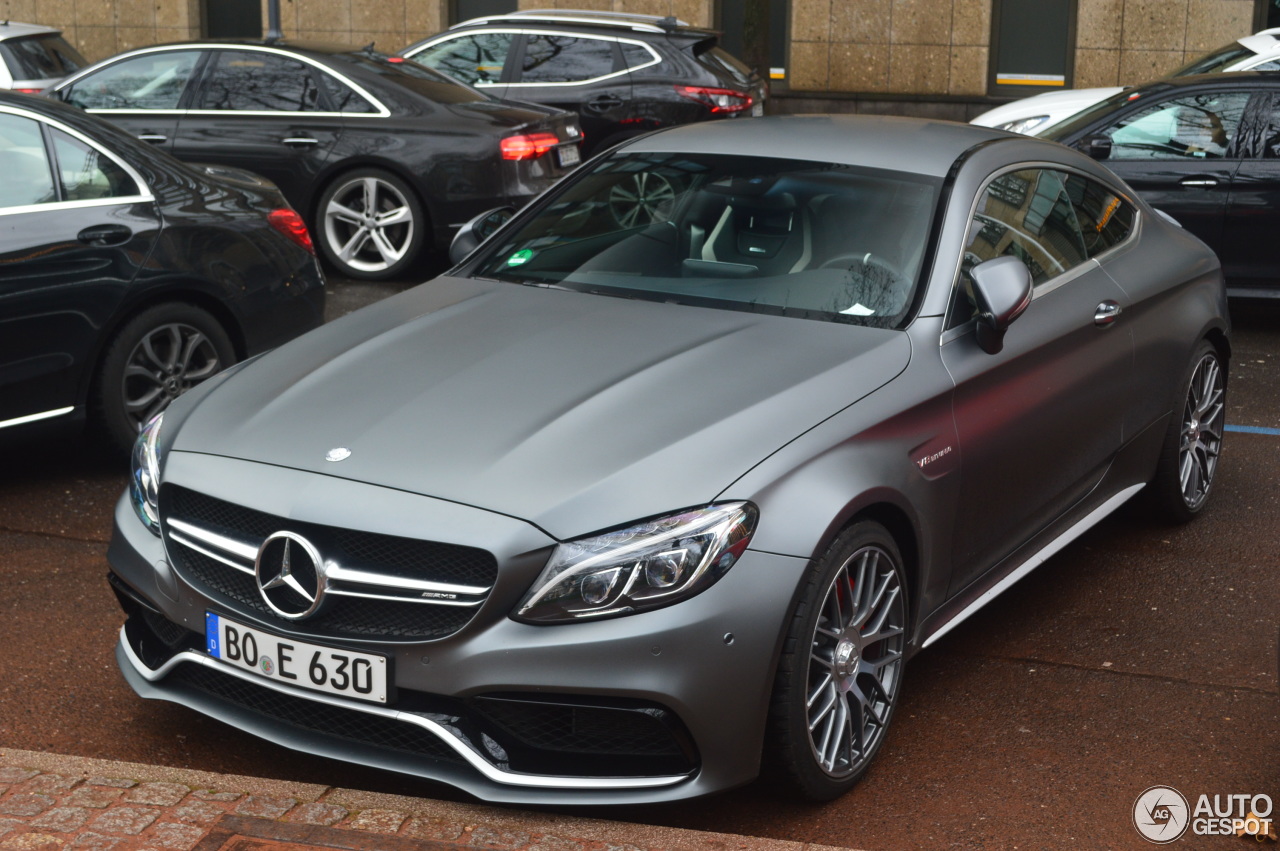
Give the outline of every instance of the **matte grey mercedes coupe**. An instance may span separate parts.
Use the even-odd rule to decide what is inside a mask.
[[[799,794],[829,800],[855,784],[885,740],[908,660],[1141,490],[1172,521],[1189,520],[1207,504],[1222,441],[1229,332],[1221,270],[1212,253],[1089,158],[1054,143],[968,125],[893,118],[816,116],[701,124],[648,135],[594,159],[508,221],[446,275],[332,323],[197,386],[146,427],[135,448],[132,485],[117,507],[110,579],[127,614],[116,658],[139,695],[177,702],[287,747],[438,780],[488,800],[532,804],[641,804],[702,795],[749,782],[768,760]]]

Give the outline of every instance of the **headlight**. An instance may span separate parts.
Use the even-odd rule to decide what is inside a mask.
[[[1049,120],[1050,115],[1040,115],[1017,120],[999,125],[998,129],[1006,130],[1011,132],[1029,135],[1037,128]]]
[[[158,507],[159,467],[156,447],[164,414],[162,413],[152,419],[141,431],[133,446],[130,485],[130,494],[134,509],[142,523],[154,534],[160,535]]]
[[[622,530],[561,544],[555,549],[545,569],[521,603],[513,617],[523,621],[539,623],[572,621],[628,614],[669,605],[696,595],[717,581],[743,555],[756,526],[757,512],[753,505],[739,502],[715,505],[649,521]]]

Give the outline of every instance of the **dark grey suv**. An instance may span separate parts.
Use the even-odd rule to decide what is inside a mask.
[[[701,121],[763,114],[767,88],[761,77],[718,45],[718,33],[690,26],[676,19],[616,13],[539,10],[469,20],[407,48],[399,54],[499,97],[545,104],[579,113],[585,135],[584,154],[606,149],[627,138],[658,128]]]

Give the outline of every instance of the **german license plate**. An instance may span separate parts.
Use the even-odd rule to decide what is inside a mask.
[[[215,613],[206,612],[206,651],[213,657],[263,678],[309,690],[380,703],[387,703],[388,661],[384,656],[323,646],[279,636],[232,621]]]
[[[581,156],[578,145],[575,144],[571,145],[565,145],[557,148],[558,161],[562,167],[566,167],[578,164],[580,162]]]

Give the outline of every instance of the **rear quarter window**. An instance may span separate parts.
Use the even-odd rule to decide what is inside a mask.
[[[8,40],[0,47],[5,52],[15,80],[49,79],[68,75],[86,64],[82,56],[59,35],[50,35]]]

